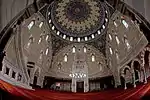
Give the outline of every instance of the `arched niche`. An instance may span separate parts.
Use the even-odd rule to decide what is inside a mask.
[[[74,62],[75,59],[79,59],[86,62],[86,63],[88,67],[88,72],[89,78],[96,77],[103,77],[111,75],[111,72],[109,68],[107,67],[106,58],[104,54],[94,47],[93,46],[82,43],[78,44],[77,43],[73,43],[73,44],[67,46],[61,49],[54,55],[51,70],[50,68],[49,75],[50,75],[54,77],[63,78],[63,77],[68,78],[72,78],[68,75],[72,73],[72,66]],[[67,60],[63,59],[65,58],[65,55],[67,55]],[[61,67],[59,66],[61,63]],[[86,47],[86,51],[85,49]]]
[[[121,68],[120,72],[121,86],[125,88],[126,89],[127,88],[126,84],[129,83],[129,84],[132,83],[133,79],[132,76],[132,72],[131,68],[127,65],[125,66],[122,68]]]

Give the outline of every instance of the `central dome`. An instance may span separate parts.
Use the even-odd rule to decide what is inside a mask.
[[[57,30],[66,35],[70,37],[74,37],[78,38],[79,37],[83,38],[86,36],[90,36],[91,34],[95,34],[100,28],[101,30],[102,25],[106,24],[105,22],[105,18],[107,18],[107,17],[106,10],[104,6],[104,4],[97,0],[58,0],[53,3],[51,11],[51,16],[50,16],[52,20],[53,24],[56,28]],[[106,21],[107,23],[108,19]]]

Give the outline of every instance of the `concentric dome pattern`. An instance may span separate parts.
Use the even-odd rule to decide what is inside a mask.
[[[106,9],[105,4],[102,3],[98,0],[57,0],[59,1],[54,1],[54,3],[52,5],[52,9],[48,11],[52,12],[51,13],[49,17],[49,20],[51,20],[53,25],[53,28],[54,26],[61,35],[62,32],[62,38],[64,34],[66,39],[67,37],[70,41],[70,38],[73,38],[73,40],[76,38],[81,38],[81,40],[85,40],[85,37],[95,38],[96,34],[100,34],[98,33],[98,29],[100,32],[102,27],[102,29],[105,29],[106,26],[108,21],[108,13]],[[92,35],[93,33],[93,37]]]

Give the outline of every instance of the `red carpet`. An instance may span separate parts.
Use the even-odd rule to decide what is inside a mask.
[[[144,84],[139,85],[135,88],[130,88],[126,90],[121,89],[105,90],[100,92],[92,93],[71,93],[59,92],[47,90],[38,89],[34,91],[35,90],[29,90],[17,87],[7,83],[1,80],[0,81],[0,88],[16,96],[23,97],[24,99],[25,100],[140,100],[141,98],[150,96],[150,82],[144,85]],[[150,98],[149,99],[146,100],[150,100]]]

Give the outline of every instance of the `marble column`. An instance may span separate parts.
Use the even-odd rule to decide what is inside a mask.
[[[125,91],[127,89],[126,82],[126,78],[124,84],[125,85],[124,87]]]
[[[72,78],[72,87],[71,85],[72,89],[72,92],[76,92],[76,82],[75,78]]]
[[[145,67],[143,71],[144,73],[144,84],[148,83],[147,82],[147,78],[145,69]]]
[[[135,73],[132,73],[133,85],[135,87],[136,87],[135,80]]]
[[[18,77],[19,73],[17,72],[15,76],[15,79],[18,80]]]
[[[12,78],[12,68],[10,68],[9,71],[9,77]]]

